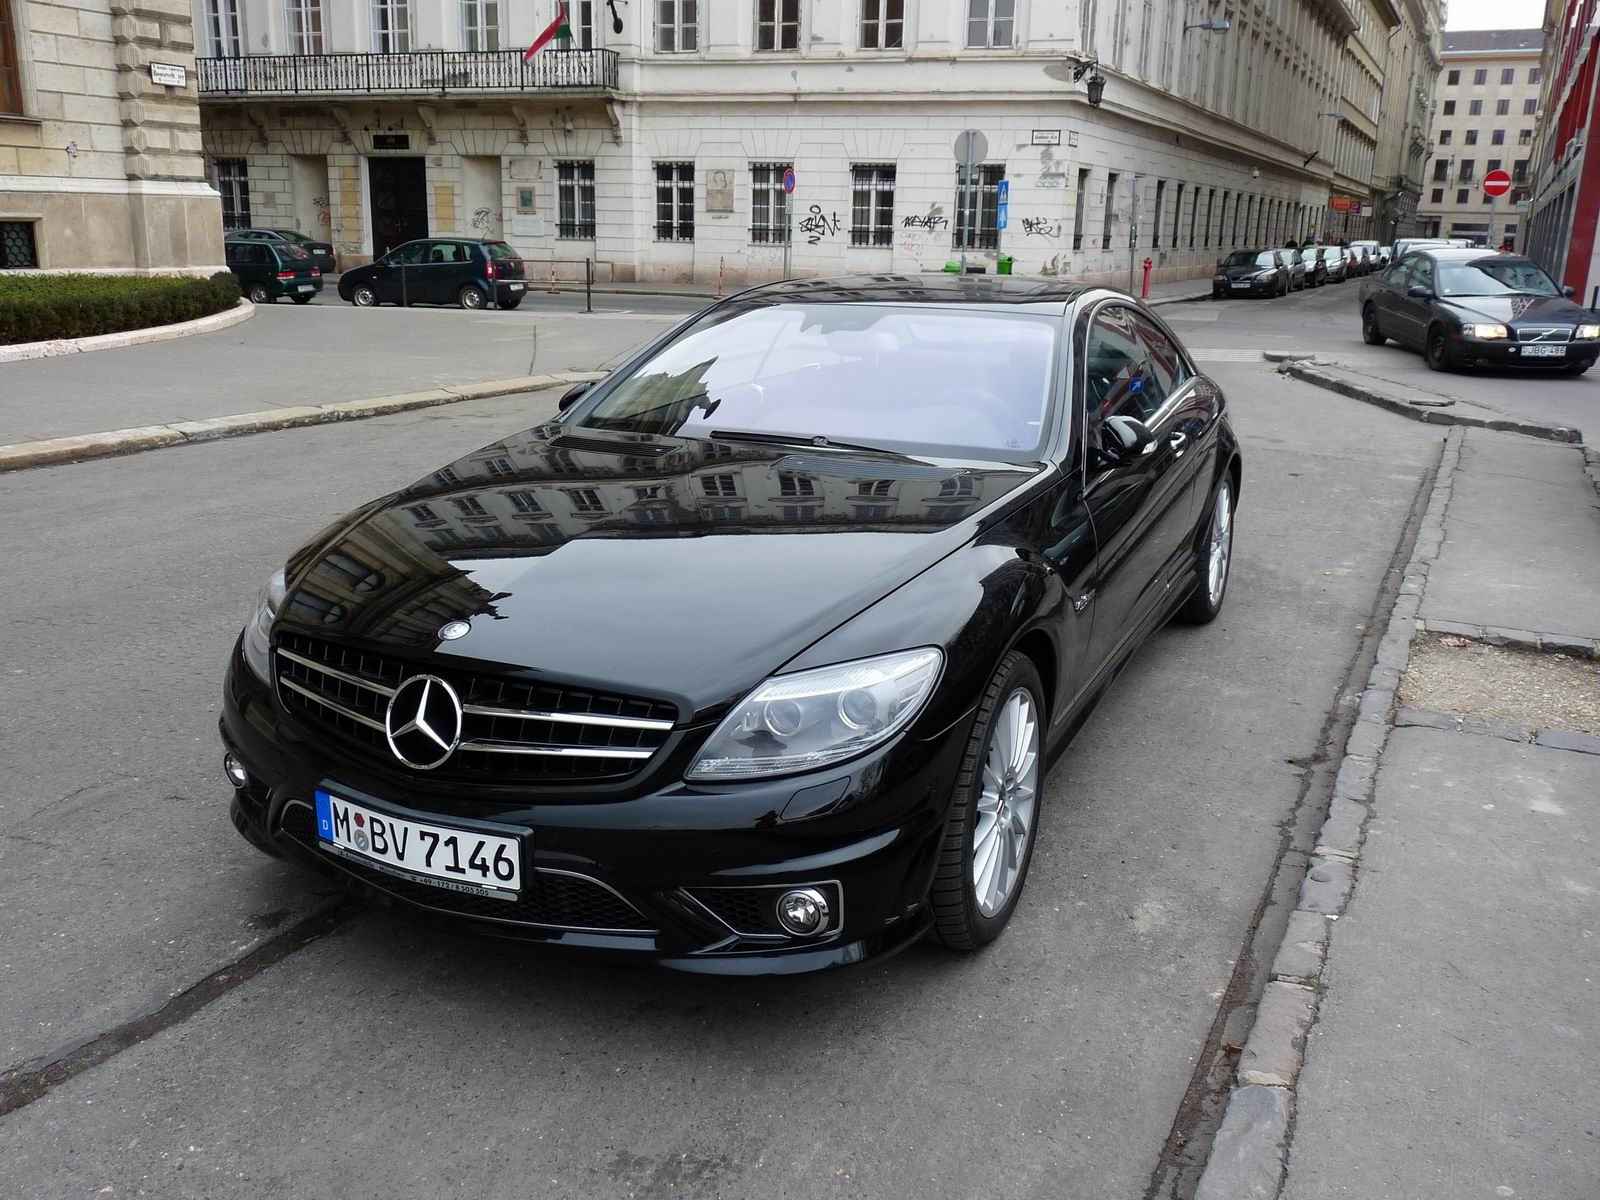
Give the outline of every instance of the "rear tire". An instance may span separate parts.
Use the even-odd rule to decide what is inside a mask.
[[[1566,365],[1563,369],[1564,373],[1573,376],[1580,376],[1587,372],[1593,365],[1593,361],[1589,362],[1574,363]]]
[[[1448,343],[1448,335],[1442,325],[1435,324],[1429,327],[1425,341],[1424,355],[1427,364],[1433,371],[1446,372],[1453,370],[1454,364]]]
[[[252,303],[257,305],[273,303],[275,299],[265,285],[260,283],[251,284],[246,294]]]
[[[993,941],[1006,926],[1022,893],[1037,837],[1043,779],[1044,692],[1032,660],[1014,650],[1003,658],[983,694],[956,780],[953,803],[930,896],[934,919],[929,938],[951,948],[975,950]]]
[[[1369,302],[1363,309],[1362,320],[1362,333],[1364,342],[1368,345],[1377,346],[1384,345],[1388,338],[1381,331],[1376,312],[1375,305]]]
[[[297,295],[292,297],[295,304],[300,305],[309,304],[313,298],[311,295]]]
[[[496,302],[499,309],[504,310],[515,310],[522,302],[523,296],[518,296],[513,298],[500,300]]]
[[[487,298],[482,290],[474,284],[467,284],[460,289],[457,300],[460,307],[467,310],[481,310],[486,306]]]
[[[1182,623],[1198,625],[1210,623],[1220,612],[1225,599],[1230,575],[1232,553],[1233,515],[1236,505],[1231,474],[1225,473],[1215,488],[1205,524],[1199,532],[1200,562],[1202,573],[1193,590],[1174,617]]]

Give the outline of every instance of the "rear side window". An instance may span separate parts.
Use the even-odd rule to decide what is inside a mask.
[[[1173,339],[1144,314],[1131,309],[1134,326],[1145,349],[1153,382],[1151,403],[1157,408],[1189,378],[1189,370]]]
[[[1110,416],[1126,416],[1146,421],[1160,408],[1165,393],[1157,382],[1147,347],[1136,328],[1132,309],[1112,304],[1102,307],[1097,313],[1088,332],[1085,351],[1086,397],[1090,425],[1100,425]]]
[[[483,246],[490,258],[500,260],[518,260],[522,257],[515,248],[505,242],[485,242]]]

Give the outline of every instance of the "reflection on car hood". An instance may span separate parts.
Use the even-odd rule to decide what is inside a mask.
[[[295,628],[421,655],[433,653],[527,668],[566,681],[677,701],[693,711],[731,699],[819,637],[947,555],[972,535],[974,516],[1039,473],[1039,467],[971,464],[645,435],[606,435],[553,423],[485,447],[358,513],[294,557],[282,622]],[[440,626],[457,619],[471,620],[471,631],[459,641],[440,642]]]
[[[1239,278],[1252,278],[1259,274],[1273,270],[1275,268],[1256,265],[1249,266],[1220,268],[1218,273],[1230,279]]]
[[[1509,294],[1496,296],[1444,297],[1439,302],[1454,310],[1466,321],[1478,320],[1512,325],[1531,324],[1571,325],[1596,322],[1599,318],[1564,297],[1553,297],[1525,294]]]

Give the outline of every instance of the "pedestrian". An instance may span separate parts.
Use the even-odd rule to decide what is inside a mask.
[[[1513,250],[1512,244],[1508,239],[1503,241],[1499,247],[1499,252],[1504,253],[1511,253]]]

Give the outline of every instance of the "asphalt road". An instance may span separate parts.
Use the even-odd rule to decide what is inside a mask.
[[[1229,607],[1212,627],[1163,630],[1140,654],[1049,779],[1032,878],[1011,930],[986,952],[965,958],[929,946],[849,972],[782,982],[708,979],[555,958],[532,949],[423,931],[380,912],[362,912],[186,1017],[0,1118],[6,1195],[201,1197],[435,1195],[586,1197],[1038,1196],[1133,1200],[1146,1194],[1231,979],[1420,480],[1436,460],[1439,433],[1243,364],[1220,364],[1247,459]],[[0,625],[0,995],[0,1057],[5,1067],[38,1066],[143,1013],[334,901],[324,883],[250,850],[229,826],[215,727],[223,661],[260,581],[294,545],[345,509],[550,412],[550,394],[479,401],[379,420],[298,430],[0,477],[6,622]]]
[[[1474,370],[1441,375],[1429,369],[1419,352],[1389,342],[1379,348],[1365,345],[1360,332],[1360,297],[1361,279],[1271,299],[1207,300],[1163,307],[1160,311],[1191,347],[1303,351],[1361,372],[1382,391],[1385,381],[1485,408],[1506,417],[1581,429],[1591,444],[1600,436],[1600,368],[1577,378],[1550,371]]]

